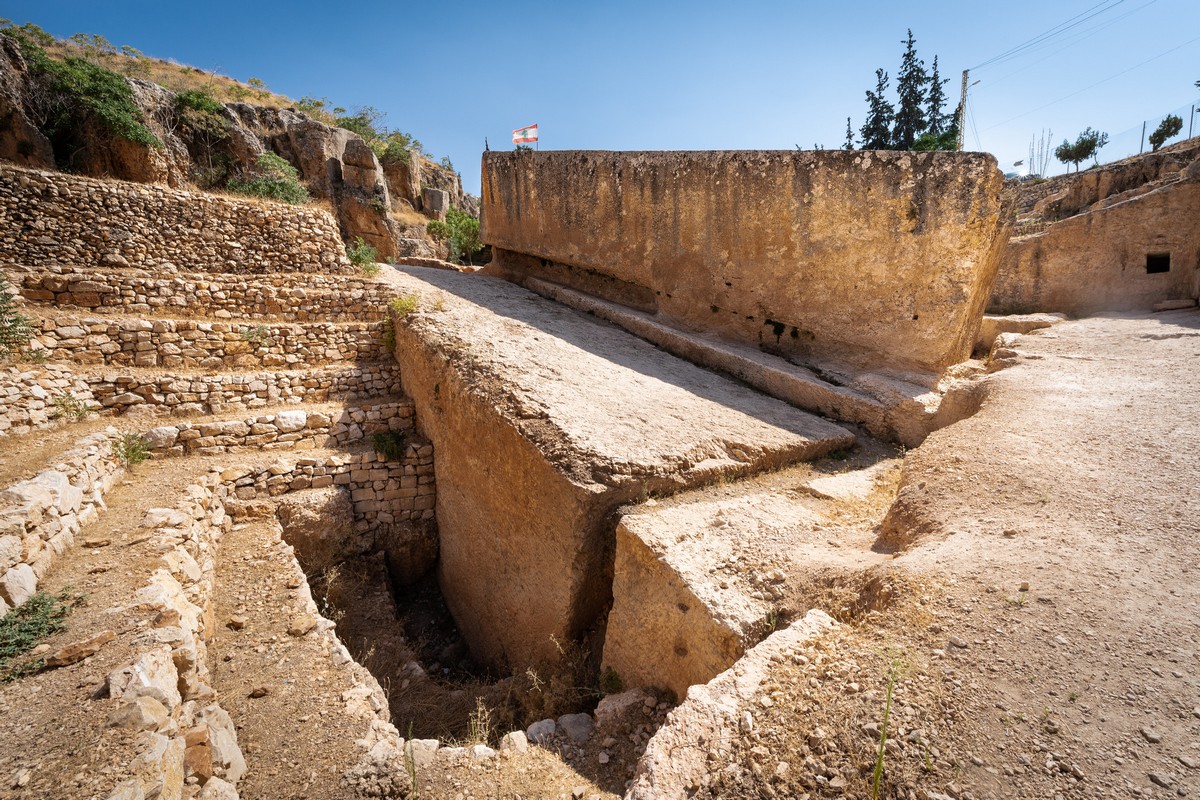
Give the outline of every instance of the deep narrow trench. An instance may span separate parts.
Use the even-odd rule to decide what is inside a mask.
[[[476,663],[444,600],[436,575],[436,528],[431,524],[396,523],[369,529],[354,521],[353,507],[345,490],[331,488],[293,493],[280,499],[277,512],[284,540],[293,546],[320,612],[335,623],[337,635],[357,662],[370,671],[388,697],[391,720],[404,738],[434,738],[449,742],[485,739],[494,744],[508,731],[522,729],[539,720],[592,708],[601,696],[588,676],[593,673],[585,649],[564,643],[564,667],[556,674],[540,674],[532,670],[513,675],[500,675]]]

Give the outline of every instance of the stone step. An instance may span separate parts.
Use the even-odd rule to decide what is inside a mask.
[[[442,545],[440,572],[443,592],[474,654],[486,662],[516,668],[558,660],[555,642],[577,639],[594,624],[607,601],[615,508],[638,498],[778,468],[852,445],[855,436],[845,429],[671,355],[625,331],[499,279],[409,266],[384,271],[383,277],[416,308],[395,323],[396,351],[406,392],[415,401],[420,429],[434,444],[440,485],[437,515]]]
[[[55,310],[35,309],[36,340],[52,360],[69,360],[77,363],[122,366],[217,369],[221,368],[296,367],[327,362],[377,360],[383,356],[384,322],[261,323],[251,318],[244,322],[210,322],[191,319],[149,319],[125,316],[78,316]]]
[[[681,329],[658,320],[655,315],[595,297],[543,279],[528,277],[521,282],[523,286],[543,296],[613,323],[679,357],[701,366],[735,378],[766,394],[797,407],[832,419],[859,424],[875,436],[916,447],[933,428],[937,405],[929,387],[907,380],[875,373],[860,374],[842,373],[836,383],[810,369],[752,347]]]
[[[388,298],[384,287],[372,278],[324,273],[278,273],[254,276],[227,276],[199,273],[165,273],[132,268],[6,265],[2,268],[29,304],[86,309],[90,313],[119,313],[237,319],[274,320],[297,322],[332,321],[364,321],[383,318]]]

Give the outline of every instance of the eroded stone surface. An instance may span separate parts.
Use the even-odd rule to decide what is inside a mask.
[[[691,687],[685,702],[670,713],[666,722],[652,738],[639,764],[626,798],[632,800],[681,800],[691,796],[708,781],[708,753],[729,749],[753,723],[752,715],[746,720],[746,711],[755,699],[760,685],[766,680],[773,659],[814,639],[838,624],[823,611],[813,610],[784,630],[776,632],[751,650],[735,665],[706,684]]]
[[[937,373],[968,356],[1007,236],[1001,201],[1003,179],[993,157],[986,154],[808,151],[631,152],[563,151],[483,154],[483,240],[493,246],[496,266],[513,274],[544,277],[669,318],[695,330],[715,332],[768,349],[806,357],[854,359],[865,366],[903,366]]]
[[[854,441],[848,431],[663,353],[642,340],[500,280],[412,267],[386,273],[398,292],[418,296],[418,310],[396,323],[397,354],[407,392],[415,399],[420,427],[435,445],[439,492],[437,510],[441,541],[440,580],[450,606],[475,654],[490,663],[514,666],[558,659],[558,641],[579,638],[605,605],[612,557],[612,510],[647,493],[671,491],[724,475],[747,474],[811,458]]]

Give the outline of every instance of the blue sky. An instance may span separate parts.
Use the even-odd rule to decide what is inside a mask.
[[[841,146],[848,115],[857,131],[865,112],[864,90],[873,87],[876,66],[897,73],[905,30],[911,26],[926,64],[937,54],[949,94],[956,98],[962,73],[1076,16],[1097,15],[1012,60],[973,71],[967,148],[994,152],[1006,170],[1027,155],[1031,137],[1050,128],[1056,143],[1090,125],[1113,136],[1103,155],[1112,158],[1138,150],[1142,123],[1182,107],[1185,118],[1200,92],[1200,3],[1195,0],[1009,0],[1005,2],[840,3],[613,0],[606,2],[359,2],[345,5],[299,0],[290,3],[209,1],[203,3],[73,0],[8,0],[0,14],[17,22],[34,21],[59,37],[84,32],[243,80],[256,76],[286,95],[326,97],[347,109],[370,105],[386,112],[388,126],[414,133],[435,157],[449,155],[469,191],[479,192],[479,157],[486,137],[494,149],[511,149],[510,130],[537,122],[543,149],[781,149]]]

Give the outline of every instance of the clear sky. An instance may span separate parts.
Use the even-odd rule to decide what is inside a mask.
[[[1191,104],[1200,98],[1200,0],[1010,0],[988,3],[940,0],[906,3],[741,0],[737,2],[626,0],[360,2],[356,3],[138,0],[6,0],[0,14],[17,22],[33,21],[61,38],[81,31],[243,80],[255,76],[290,97],[316,96],[352,110],[369,104],[387,113],[386,125],[415,134],[435,157],[449,155],[471,193],[479,191],[479,157],[486,136],[493,149],[511,149],[511,129],[537,122],[543,149],[782,149],[842,146],[847,115],[858,132],[877,66],[896,76],[906,29],[913,28],[919,54],[929,65],[936,53],[954,105],[963,69],[975,67],[1073,18],[1075,26],[1012,59],[973,70],[966,147],[994,152],[1007,172],[1027,156],[1031,137],[1049,128],[1056,143],[1090,126],[1113,135],[1102,155],[1110,159],[1138,150],[1142,123],[1182,107],[1186,135]]]

